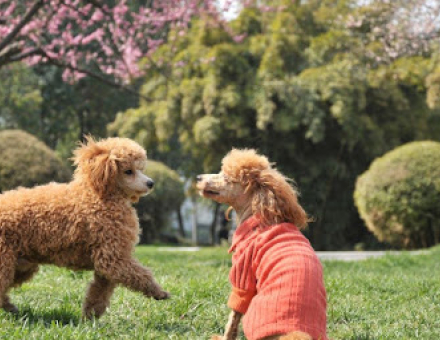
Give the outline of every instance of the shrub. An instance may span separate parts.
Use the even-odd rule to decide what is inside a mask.
[[[160,232],[170,225],[170,218],[171,214],[179,209],[185,198],[183,184],[177,172],[171,169],[162,163],[149,160],[148,165],[145,173],[155,181],[154,191],[148,196],[141,199],[136,207],[139,217],[140,226],[142,230],[140,243],[150,243],[155,240],[159,239]]]
[[[354,196],[355,202],[360,214],[370,231],[372,231],[380,241],[385,241],[397,247],[408,248],[428,247],[440,242],[440,143],[431,141],[409,143],[397,148],[374,161],[368,170],[360,176],[357,181]]]
[[[41,184],[47,183],[52,181],[63,182],[67,181],[71,178],[71,173],[68,167],[62,163],[53,151],[42,142],[32,135],[20,130],[4,130],[0,132],[0,192],[12,189],[18,186],[30,187]]]

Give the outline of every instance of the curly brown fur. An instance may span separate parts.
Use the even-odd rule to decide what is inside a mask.
[[[223,159],[220,174],[207,174],[199,176],[197,186],[203,196],[219,202],[228,204],[239,214],[239,219],[243,220],[251,215],[258,215],[263,225],[267,226],[284,222],[294,223],[299,228],[304,228],[309,221],[307,214],[298,202],[296,189],[290,180],[273,167],[266,157],[258,154],[252,149],[232,149]]]
[[[301,228],[307,226],[308,218],[304,210],[298,203],[297,196],[297,192],[294,187],[290,184],[288,179],[274,168],[265,156],[258,155],[255,150],[250,149],[245,150],[234,149],[226,155],[222,161],[222,172],[233,182],[239,182],[246,192],[250,192],[252,196],[252,213],[259,216],[263,225],[271,225],[283,222],[291,222]]]
[[[22,188],[3,193],[0,198],[0,307],[8,311],[16,312],[16,308],[9,300],[8,293],[9,289],[20,285],[31,278],[38,270],[38,264],[52,264],[77,270],[95,270],[95,277],[88,290],[83,309],[84,317],[99,317],[106,309],[115,286],[120,284],[132,290],[142,292],[145,296],[164,300],[170,296],[156,282],[150,270],[144,267],[131,256],[135,245],[138,241],[139,229],[138,218],[131,204],[150,191],[154,182],[142,173],[146,160],[145,150],[136,143],[128,139],[112,138],[96,142],[90,136],[85,144],[81,144],[75,152],[74,162],[77,166],[72,183],[64,184],[52,183],[30,189]]]

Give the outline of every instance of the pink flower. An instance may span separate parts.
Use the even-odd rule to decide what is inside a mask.
[[[239,43],[241,43],[247,36],[247,34],[240,34],[242,35],[237,35],[233,37],[234,42]]]
[[[16,7],[16,3],[12,1],[11,1],[10,5],[6,9],[1,15],[2,17],[6,17],[6,18],[12,15]]]
[[[179,67],[177,68],[183,67],[187,64],[186,63],[185,61],[179,61],[175,63],[174,66]]]
[[[104,15],[100,9],[95,9],[91,18],[92,21],[98,22],[102,20],[103,20],[104,16]]]

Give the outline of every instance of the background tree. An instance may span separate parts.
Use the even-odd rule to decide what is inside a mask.
[[[434,45],[437,50],[440,42],[440,31],[438,26],[440,17],[440,2],[428,0],[397,0],[393,1],[383,0],[372,0],[368,6],[360,6],[348,16],[344,18],[343,23],[350,29],[351,33],[358,36],[365,45],[369,46],[369,56],[379,63],[387,63],[403,56],[419,55],[425,53],[429,53]]]
[[[0,86],[0,129],[20,128],[28,131],[33,134],[38,130],[39,124],[39,115],[41,111],[41,105],[43,101],[39,84],[39,78],[30,68],[20,63],[9,65],[0,69],[0,79],[2,79]]]
[[[66,167],[50,148],[33,136],[25,132],[18,130],[2,130],[0,134],[0,192],[12,189],[18,186],[29,187],[50,182],[50,181],[65,182],[69,180],[71,176],[70,168]]]
[[[97,137],[105,137],[107,133],[106,126],[109,122],[113,121],[118,111],[125,110],[138,102],[138,98],[133,94],[121,92],[120,90],[103,85],[99,80],[89,77],[85,77],[73,84],[66,83],[62,79],[62,70],[56,67],[46,67],[40,66],[35,68],[42,84],[41,91],[43,99],[40,117],[41,121],[39,130],[34,133],[47,144],[56,150],[62,159],[68,159],[77,142],[82,139],[84,135],[91,134]]]
[[[3,82],[0,87],[0,129],[8,129],[12,128],[21,129],[36,136],[47,144],[51,148],[57,151],[61,159],[66,160],[71,156],[71,151],[85,134],[92,134],[97,137],[106,137],[106,125],[115,119],[116,113],[129,107],[136,105],[138,99],[136,95],[124,93],[117,89],[105,86],[98,80],[88,77],[80,79],[77,83],[71,84],[62,81],[62,70],[56,67],[45,67],[41,66],[30,68],[21,63],[4,66],[0,71]]]
[[[180,36],[184,34],[192,16],[209,16],[218,23],[224,22],[223,11],[228,10],[229,1],[220,5],[214,0],[189,0],[184,2],[169,0],[152,1],[144,0],[137,2],[97,0],[84,1],[74,0],[63,1],[55,0],[30,0],[22,1],[0,0],[0,69],[7,67],[4,72],[18,69],[8,66],[21,61],[32,66],[39,76],[38,83],[35,77],[16,79],[21,84],[25,84],[21,92],[33,90],[33,98],[18,96],[20,103],[7,104],[0,114],[0,127],[17,127],[36,135],[64,156],[68,156],[74,142],[87,133],[104,136],[106,124],[114,119],[115,113],[137,104],[138,88],[136,79],[150,68],[159,69],[155,62],[148,58],[150,54],[166,40],[168,29],[175,28]],[[101,87],[100,82],[127,91],[119,93],[107,87]],[[43,92],[41,102],[36,102],[38,92]],[[31,98],[35,102],[31,110],[29,106]],[[148,62],[138,63],[143,57]],[[5,91],[10,92],[10,85]]]
[[[426,81],[433,73],[437,60],[428,50],[403,54],[393,58],[385,58],[389,53],[385,45],[371,42],[370,35],[377,25],[389,23],[376,8],[376,1],[361,5],[357,1],[316,0],[304,2],[279,1],[268,12],[247,7],[229,26],[232,34],[206,20],[194,21],[187,35],[181,37],[176,30],[170,30],[167,41],[150,56],[154,62],[164,61],[161,70],[150,69],[140,93],[154,101],[141,100],[139,108],[120,113],[109,127],[110,131],[135,138],[150,150],[155,159],[174,162],[173,166],[190,178],[201,172],[217,171],[221,157],[232,147],[253,147],[268,155],[283,172],[295,178],[302,193],[301,201],[317,221],[309,227],[309,236],[317,249],[344,248],[369,239],[369,234],[357,214],[352,197],[356,177],[367,168],[372,159],[402,143],[423,138],[439,138],[439,109],[430,109],[426,103]],[[360,13],[376,25],[351,26],[346,23]],[[431,89],[436,90],[435,78],[431,78]],[[378,63],[377,55],[385,56]]]
[[[181,205],[184,199],[183,184],[177,172],[174,171],[162,163],[149,160],[146,172],[155,182],[154,190],[151,195],[140,200],[135,206],[138,212],[139,220],[142,231],[140,243],[148,243],[159,240],[161,233],[170,227],[171,219],[171,214],[175,213],[179,213]],[[179,227],[181,237],[185,237],[182,223]]]
[[[76,81],[82,77],[89,76],[117,87],[126,87],[124,83],[144,73],[147,67],[157,67],[152,61],[140,68],[139,59],[148,55],[163,43],[169,28],[173,27],[183,34],[188,23],[194,15],[208,15],[221,20],[219,13],[226,8],[213,0],[187,0],[183,2],[174,0],[144,1],[133,3],[127,1],[73,0],[30,0],[22,1],[0,0],[0,66],[19,61],[25,61],[31,65],[43,63],[55,65],[63,69],[63,80],[68,81]],[[225,1],[225,7],[229,6],[231,2]]]

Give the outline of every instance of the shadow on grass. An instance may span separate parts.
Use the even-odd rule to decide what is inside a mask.
[[[58,309],[54,309],[46,311],[35,311],[29,308],[21,309],[18,314],[12,314],[12,316],[16,321],[20,321],[27,324],[31,325],[38,324],[43,325],[46,327],[50,327],[54,325],[58,325],[63,326],[67,325],[76,326],[83,322],[82,318],[72,312],[65,310]]]

